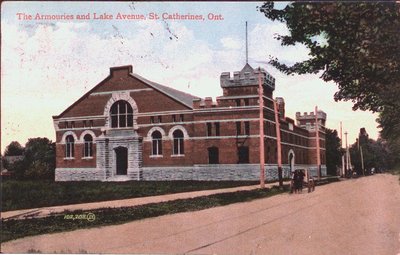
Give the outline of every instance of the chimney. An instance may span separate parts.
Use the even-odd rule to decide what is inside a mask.
[[[210,97],[206,97],[205,100],[205,104],[206,108],[211,108],[212,106],[212,98]]]

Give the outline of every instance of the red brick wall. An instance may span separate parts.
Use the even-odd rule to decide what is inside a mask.
[[[234,107],[228,111],[222,112],[213,111],[214,107],[206,107],[207,112],[196,111],[184,114],[184,123],[179,123],[180,113],[175,114],[177,123],[173,123],[172,114],[162,115],[162,123],[156,124],[150,124],[150,116],[141,116],[136,120],[140,126],[138,132],[141,137],[146,137],[151,128],[157,126],[161,127],[167,136],[172,126],[183,125],[191,138],[185,141],[185,157],[177,157],[172,155],[172,147],[173,141],[169,140],[163,141],[163,157],[151,157],[151,141],[143,141],[143,166],[164,166],[202,164],[208,164],[208,148],[214,146],[219,148],[219,164],[238,164],[238,145],[249,146],[249,163],[259,163],[259,121],[250,121],[250,135],[256,137],[236,138],[236,121],[242,121],[242,134],[244,135],[245,128],[243,119],[255,119],[259,117],[258,109],[244,110]],[[150,91],[145,90],[130,93],[131,97],[136,101],[139,113],[143,113],[187,110],[190,108],[154,89]],[[101,92],[137,89],[147,89],[151,87],[129,74],[128,69],[117,69],[112,70],[112,75],[103,81],[93,92]],[[105,94],[91,96],[81,99],[61,117],[68,117],[103,115],[105,105],[110,98],[112,94]],[[57,143],[57,168],[80,167],[96,167],[96,161],[95,144],[93,148],[93,159],[82,159],[83,153],[83,144],[75,144],[75,160],[64,159],[66,145]],[[297,146],[282,144],[282,164],[288,164],[288,154],[291,149],[295,154],[296,164],[316,164],[316,150],[303,149]],[[282,142],[303,146],[315,147],[315,139],[295,138],[297,136],[281,131]],[[213,138],[201,139],[192,138],[208,136],[206,122],[220,122],[220,136],[230,136],[234,138],[217,139]],[[276,150],[276,140],[267,138],[265,142],[265,155],[266,163],[275,164],[277,155]],[[258,94],[256,86],[224,89],[224,96],[251,95]],[[265,135],[276,137],[275,125],[265,120]],[[83,125],[83,120],[75,121],[75,129],[73,130],[79,139],[81,134],[84,130]],[[311,135],[305,130],[295,126],[291,133],[297,133],[307,137]],[[69,129],[64,129],[56,132],[56,141],[60,143],[63,135]],[[274,121],[273,111],[266,109],[264,113],[265,118]],[[95,119],[92,126],[105,126],[105,119]],[[325,150],[321,150],[321,163],[325,165]],[[288,130],[288,123],[282,120],[281,129]],[[265,96],[272,97],[272,91],[265,89]],[[265,106],[273,108],[271,101],[265,100]],[[98,137],[101,133],[100,129],[92,129]],[[250,99],[250,105],[254,104],[257,99]],[[64,128],[65,122],[60,122],[59,127]],[[321,140],[321,149],[325,146],[324,141]],[[324,134],[320,132],[320,138],[325,138]],[[225,103],[229,101],[220,100]],[[87,120],[86,125],[90,125]]]
[[[65,145],[63,144],[57,144],[56,147],[56,167],[59,168],[95,168],[96,166],[96,146],[94,143],[92,147],[93,149],[92,154],[93,158],[91,159],[86,159],[88,158],[83,159],[83,149],[84,145],[82,144],[75,144],[74,155],[74,159],[65,159]]]

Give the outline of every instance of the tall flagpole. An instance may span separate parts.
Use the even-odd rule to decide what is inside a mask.
[[[248,29],[247,20],[246,23],[246,65],[248,62]]]

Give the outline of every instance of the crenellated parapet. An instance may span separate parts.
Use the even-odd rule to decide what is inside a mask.
[[[233,72],[233,78],[230,72],[225,72],[221,73],[220,78],[220,84],[222,88],[238,87],[243,86],[258,86],[258,78],[261,71],[261,81],[263,85],[268,87],[272,90],[276,89],[275,88],[275,78],[266,71],[265,69],[261,68],[254,69],[247,63],[244,68],[240,71]]]
[[[193,99],[193,109],[211,108],[215,107],[217,106],[217,102],[213,101],[211,97],[207,97],[204,99],[199,98]]]
[[[318,110],[317,115],[317,117],[314,112],[309,112],[311,113],[304,112],[304,114],[299,113],[301,112],[296,112],[296,117],[297,125],[301,127],[305,128],[308,130],[314,130],[316,117],[320,126],[325,126],[326,121],[327,117],[326,113],[321,110]]]

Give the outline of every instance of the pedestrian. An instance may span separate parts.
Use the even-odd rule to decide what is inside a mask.
[[[305,175],[304,170],[300,170],[298,176],[299,174],[299,190],[301,194],[302,192],[304,180]]]
[[[295,176],[295,172],[292,168],[290,175],[290,181],[291,179],[290,188],[290,192],[291,194],[295,192],[295,179],[294,174]]]
[[[299,171],[297,170],[295,170],[293,177],[294,181],[294,185],[295,193],[298,193],[299,189]]]

